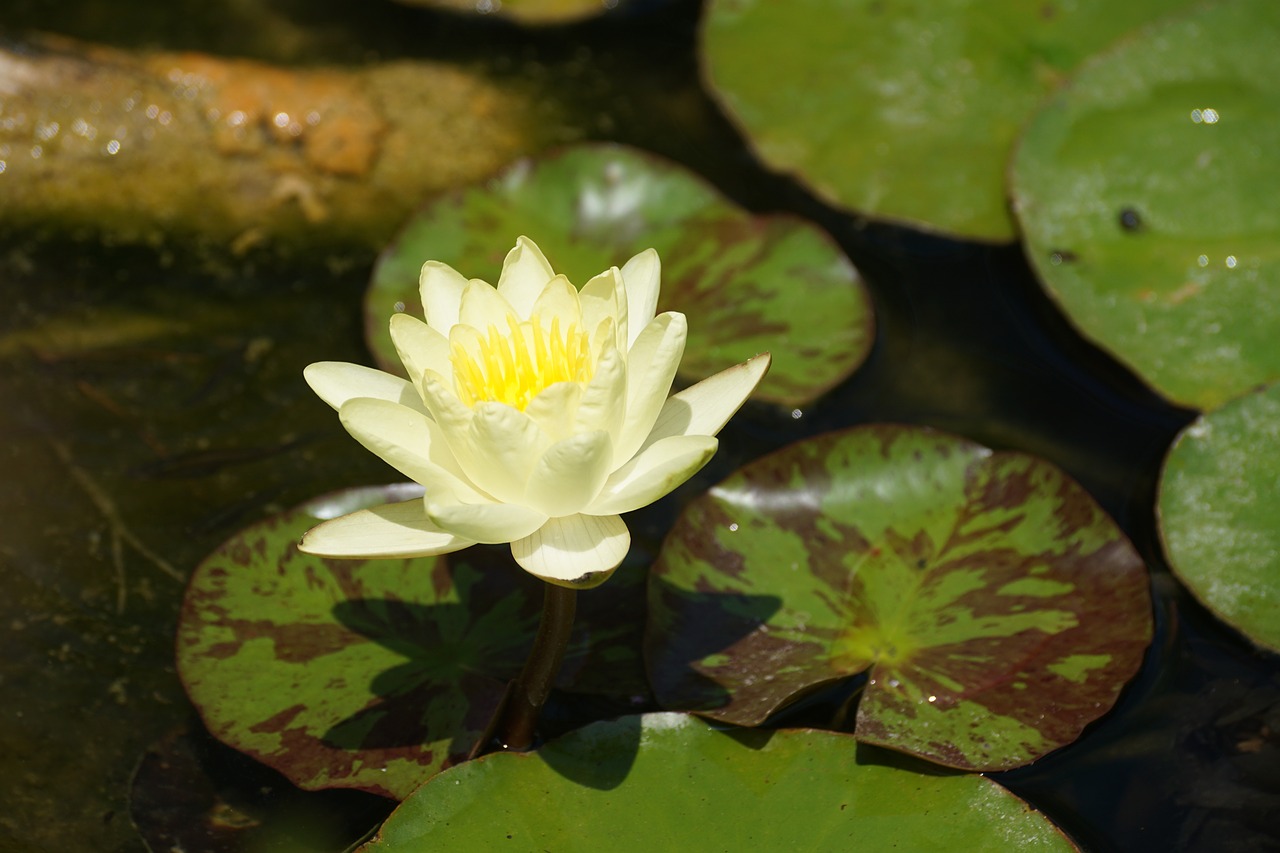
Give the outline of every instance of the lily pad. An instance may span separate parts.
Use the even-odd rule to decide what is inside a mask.
[[[1050,294],[1082,332],[1123,361],[1158,392],[1183,405],[1209,410],[1257,385],[1280,378],[1280,305],[1273,296],[1280,286],[1280,212],[1275,197],[1280,178],[1280,56],[1280,5],[1264,0],[1239,0],[1211,5],[1148,30],[1091,63],[1030,124],[1015,156],[1011,190],[1030,259]]]
[[[701,38],[708,84],[769,166],[796,175],[827,202],[866,214],[977,240],[1009,241],[1017,234],[1005,200],[1005,166],[1017,133],[1042,99],[1082,60],[1132,28],[1189,4],[1189,0],[1090,0],[1027,2],[1023,0],[888,2],[881,0],[710,0]]]
[[[1161,534],[1172,570],[1208,609],[1261,646],[1280,652],[1280,384],[1244,396],[1198,418],[1178,436],[1165,462],[1158,497]]]
[[[921,428],[873,425],[805,440],[746,466],[688,506],[667,540],[651,576],[646,655],[658,702],[741,725],[758,725],[775,711],[821,685],[870,671],[855,719],[857,738],[967,770],[997,770],[1025,764],[1076,739],[1084,727],[1107,711],[1141,663],[1153,629],[1146,568],[1130,543],[1083,489],[1052,465],[1019,452],[995,452],[960,438]]]
[[[819,731],[722,732],[688,715],[665,713],[594,724],[549,743],[535,753],[490,755],[441,774],[414,793],[395,811],[363,853],[402,853],[427,849],[478,851],[507,849],[564,851],[763,850],[847,851],[853,849],[1004,851],[1069,851],[1078,849],[1048,820],[991,780],[977,776],[926,775],[864,759],[849,736]]]
[[[441,260],[468,276],[496,282],[503,258],[515,237],[524,233],[538,244],[554,267],[577,285],[647,248],[656,248],[663,264],[659,310],[682,310],[691,320],[681,374],[685,381],[697,381],[767,350],[773,353],[773,367],[757,390],[755,398],[794,406],[811,401],[847,377],[865,359],[873,337],[871,304],[856,271],[829,236],[811,224],[790,216],[750,216],[685,169],[632,149],[608,144],[569,147],[545,158],[519,162],[488,183],[442,197],[421,210],[377,264],[366,300],[366,335],[379,366],[392,373],[402,370],[387,328],[392,311],[421,312],[417,281],[424,260]]]
[[[510,563],[509,549],[477,547],[445,557],[404,560],[327,560],[298,552],[294,544],[317,520],[421,494],[421,486],[409,485],[350,490],[324,498],[249,528],[231,539],[196,569],[181,611],[177,648],[179,675],[210,731],[221,740],[274,768],[304,789],[347,787],[400,798],[440,769],[464,758],[489,721],[508,680],[517,674],[531,646],[541,610],[542,584]],[[583,671],[607,665],[612,694],[624,697],[643,690],[635,657],[618,644],[634,641],[635,625],[618,611],[635,611],[603,595],[585,596],[557,686],[587,693],[603,678]]]

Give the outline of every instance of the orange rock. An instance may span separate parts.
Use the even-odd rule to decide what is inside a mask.
[[[0,48],[0,225],[102,235],[114,241],[158,243],[189,235],[242,251],[280,245],[377,248],[386,244],[409,213],[435,192],[483,179],[511,161],[553,141],[546,107],[535,107],[536,92],[498,85],[474,72],[441,63],[404,61],[358,68],[290,68],[192,53],[139,54],[51,38],[31,48]]]
[[[367,89],[352,74],[329,70],[301,71],[287,70],[252,61],[219,59],[199,53],[151,56],[144,64],[207,106],[206,112],[219,150],[227,154],[256,154],[273,145],[301,151],[309,166],[332,174],[361,176],[367,174],[378,152],[378,140],[386,129],[386,122],[371,102]]]

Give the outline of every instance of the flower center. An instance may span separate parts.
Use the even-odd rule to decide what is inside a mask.
[[[550,385],[560,382],[588,382],[593,373],[588,336],[573,323],[562,332],[558,318],[553,320],[549,329],[544,329],[536,315],[523,324],[511,313],[506,318],[508,329],[504,331],[491,324],[477,351],[472,352],[455,340],[452,346],[451,357],[457,394],[462,402],[469,407],[483,401],[496,401],[524,410],[535,396]]]

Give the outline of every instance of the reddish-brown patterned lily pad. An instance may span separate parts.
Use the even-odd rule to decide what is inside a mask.
[[[776,710],[819,685],[871,670],[858,710],[855,734],[861,739],[963,769],[990,770],[1019,766],[1076,739],[1086,725],[1107,711],[1140,664],[1152,630],[1147,571],[1133,547],[1084,490],[1052,465],[1021,453],[995,452],[954,436],[919,428],[875,424],[805,440],[747,466],[688,507],[667,540],[651,577],[646,656],[659,702],[741,725],[758,725]]]
[[[439,770],[463,758],[487,724],[508,680],[519,671],[534,637],[541,607],[542,584],[510,563],[509,549],[478,546],[448,557],[382,560],[327,560],[298,552],[294,543],[316,520],[421,494],[421,487],[410,485],[350,490],[314,502],[240,532],[201,564],[192,577],[180,617],[177,646],[178,670],[190,697],[213,735],[281,772],[304,789],[348,787],[399,798]],[[587,673],[606,662],[615,696],[643,692],[624,646],[634,642],[635,625],[617,613],[638,610],[602,597],[584,596],[577,628],[557,685],[591,693],[605,678]]]
[[[578,285],[652,246],[663,262],[659,311],[678,310],[689,316],[688,343],[680,369],[685,381],[696,381],[768,350],[773,353],[773,366],[755,393],[757,399],[791,405],[808,403],[850,375],[867,356],[873,335],[872,308],[856,270],[830,237],[814,225],[791,216],[750,216],[696,176],[676,165],[632,149],[613,145],[580,145],[537,160],[521,161],[488,183],[442,197],[421,210],[378,262],[366,300],[366,338],[381,368],[395,373],[403,370],[388,331],[388,319],[395,310],[420,315],[419,274],[425,260],[444,261],[465,275],[496,283],[505,254],[521,234],[538,244],[554,268]]]

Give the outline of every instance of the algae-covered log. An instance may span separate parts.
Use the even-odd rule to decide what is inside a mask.
[[[259,245],[279,244],[366,247],[383,245],[409,212],[433,192],[481,179],[511,160],[546,144],[557,125],[527,90],[497,83],[457,66],[421,61],[403,61],[357,68],[288,68],[192,53],[134,53],[52,39],[35,45],[0,47],[0,226],[95,234],[111,240],[158,243],[170,236],[203,238],[241,253]]]

